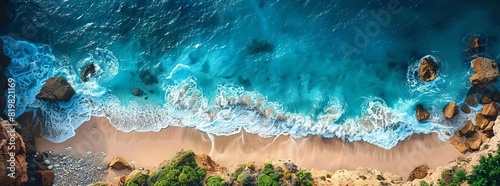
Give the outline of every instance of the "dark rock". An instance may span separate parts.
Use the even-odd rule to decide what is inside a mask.
[[[465,104],[464,105],[463,104],[461,108],[462,112],[467,113],[471,113],[472,109],[471,111],[470,107]]]
[[[426,120],[430,118],[430,113],[426,110],[424,109],[423,105],[419,104],[416,107],[416,117],[418,121],[422,121]]]
[[[412,181],[416,179],[422,179],[426,177],[428,172],[429,168],[428,166],[424,164],[417,167],[413,170],[411,171],[407,180],[408,181]]]
[[[469,39],[468,47],[468,51],[473,54],[476,54],[481,53],[485,51],[485,43],[484,39],[476,37],[474,37]]]
[[[84,82],[88,81],[90,77],[95,75],[96,73],[96,68],[94,64],[91,64],[87,65],[84,69],[81,74],[81,78]]]
[[[498,102],[500,102],[500,92],[496,90],[493,95],[493,101]]]
[[[437,64],[431,57],[424,57],[420,62],[419,68],[419,72],[420,80],[428,82],[434,80],[437,76],[438,65]]]
[[[52,186],[55,176],[54,172],[51,170],[39,170],[38,172],[37,170],[35,177],[37,181],[37,185],[44,186]]]
[[[142,89],[138,88],[134,88],[136,89],[133,89],[132,93],[134,96],[138,96],[139,97],[145,95],[145,93]]]
[[[471,77],[469,78],[469,82],[474,85],[481,86],[481,87],[488,86],[495,83],[499,74],[499,72],[497,64],[493,61],[489,59],[481,57],[479,57],[473,60],[472,61],[472,67],[475,74]]]
[[[477,102],[475,97],[471,94],[467,94],[466,98],[466,102],[469,106],[476,107],[478,104],[478,102]]]
[[[458,112],[458,106],[455,101],[451,102],[444,108],[443,113],[444,118],[449,119],[453,118]]]
[[[53,77],[48,79],[40,91],[36,96],[37,99],[53,100],[64,101],[69,101],[75,93],[74,89],[71,86],[64,78],[58,77]]]
[[[495,121],[490,121],[487,126],[482,130],[486,131],[492,131],[495,124]]]

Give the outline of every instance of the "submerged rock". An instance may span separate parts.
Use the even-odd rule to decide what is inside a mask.
[[[470,107],[465,104],[464,105],[463,104],[461,108],[462,112],[467,113],[471,113],[472,109],[471,111]]]
[[[475,97],[471,94],[467,94],[466,99],[467,100],[465,100],[467,104],[473,107],[476,107],[478,104],[478,102],[477,102]]]
[[[458,112],[458,106],[455,101],[451,102],[444,108],[443,113],[444,118],[449,119],[453,118]]]
[[[422,179],[426,177],[428,172],[429,168],[428,166],[424,164],[417,167],[411,172],[410,173],[408,179],[407,177],[407,181],[413,181],[415,179]]]
[[[270,53],[274,51],[275,50],[275,46],[271,43],[267,41],[265,41],[253,40],[251,44],[247,48],[250,55],[256,55],[266,53]]]
[[[473,37],[469,39],[468,47],[468,51],[471,53],[475,54],[484,52],[485,50],[485,43],[484,39],[476,37]]]
[[[430,118],[430,113],[426,110],[424,109],[423,105],[419,104],[416,107],[416,117],[418,121],[422,121],[426,120]]]
[[[428,82],[434,80],[437,76],[438,65],[437,64],[431,57],[424,57],[420,62],[419,68],[419,72],[420,80]]]
[[[37,99],[53,100],[62,101],[69,101],[75,93],[74,89],[71,86],[64,78],[60,77],[52,77],[47,80],[40,91],[36,96]]]
[[[496,63],[490,59],[481,57],[479,57],[471,61],[472,67],[475,74],[471,77],[469,78],[469,82],[474,85],[483,86],[488,86],[495,83],[499,74],[499,72],[498,67]]]
[[[132,167],[127,161],[120,157],[117,156],[113,158],[110,163],[109,166],[110,167],[113,169],[119,170],[130,169],[130,170],[133,169]]]
[[[96,68],[94,64],[88,64],[90,65],[86,66],[82,72],[81,77],[82,81],[86,82],[87,81],[88,81],[91,76],[95,75],[96,71]]]
[[[142,89],[138,88],[136,88],[132,90],[132,94],[135,96],[139,96],[138,97],[145,95],[145,93]]]

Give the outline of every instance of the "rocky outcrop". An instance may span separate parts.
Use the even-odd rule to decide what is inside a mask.
[[[460,130],[460,134],[464,136],[470,136],[474,131],[475,133],[475,127],[472,122],[473,121],[468,120],[465,126]]]
[[[425,57],[420,61],[419,68],[419,74],[420,80],[428,82],[434,80],[437,76],[438,65],[437,64],[432,57]]]
[[[479,150],[480,146],[482,143],[482,141],[479,135],[476,135],[476,137],[467,138],[466,141],[467,144],[472,151],[474,151]]]
[[[37,99],[53,100],[62,101],[69,101],[75,93],[74,89],[71,86],[64,78],[60,77],[54,77],[48,79],[40,91],[36,96]]]
[[[81,78],[83,82],[84,82],[88,81],[91,76],[95,75],[96,71],[96,68],[94,64],[90,64],[86,66],[83,70],[81,74]]]
[[[4,44],[2,39],[0,39],[0,85],[4,85],[7,83],[7,79],[4,72],[4,68],[11,62],[11,58],[8,56],[4,54],[3,48]],[[4,93],[0,94],[0,110],[2,110],[3,111],[6,105],[6,98]],[[4,86],[0,86],[0,92],[4,92],[6,87]],[[3,112],[0,112],[1,113],[0,115],[3,115]],[[1,3],[2,1],[0,0],[0,1]]]
[[[122,158],[117,156],[113,158],[109,164],[109,167],[113,168],[111,169],[120,170],[128,169],[132,170],[133,168],[131,164]]]
[[[497,116],[498,110],[498,106],[495,102],[491,102],[491,103],[484,105],[481,112],[484,116],[488,116],[493,117]]]
[[[430,113],[426,110],[424,109],[423,105],[419,104],[416,107],[416,117],[418,121],[422,121],[426,120],[430,118]]]
[[[1,122],[0,127],[0,183],[3,185],[20,185],[25,182],[28,180],[27,174],[26,151],[24,142],[22,138],[16,131],[16,130],[8,121],[0,119]]]
[[[469,82],[474,85],[480,86],[485,87],[483,86],[488,86],[496,82],[497,78],[499,75],[499,70],[497,64],[493,61],[489,59],[481,57],[479,57],[471,61],[472,67],[475,74],[471,77],[469,78]]]
[[[459,152],[464,153],[468,151],[468,147],[462,142],[458,140],[452,140],[451,139],[450,144],[456,148]]]
[[[483,129],[488,125],[489,121],[485,116],[480,113],[476,114],[476,127],[480,128],[478,129]]]
[[[443,113],[444,118],[449,119],[453,118],[458,112],[458,106],[455,101],[451,102],[444,108]]]
[[[421,179],[426,177],[428,172],[429,168],[428,166],[424,164],[417,167],[413,170],[410,173],[408,179],[407,177],[407,181],[413,181],[415,179]]]
[[[199,167],[201,167],[210,172],[226,172],[227,170],[227,168],[219,166],[218,164],[211,159],[211,157],[205,154],[200,154],[202,155],[195,155],[194,157],[196,162]]]

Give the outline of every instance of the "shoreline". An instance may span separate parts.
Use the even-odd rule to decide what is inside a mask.
[[[137,169],[141,167],[146,169],[154,167],[174,156],[180,150],[192,150],[199,154],[207,154],[222,166],[229,167],[248,162],[264,163],[270,160],[292,160],[302,167],[310,169],[334,171],[340,169],[354,170],[360,167],[367,167],[377,169],[381,171],[394,173],[405,177],[416,167],[422,164],[426,164],[432,169],[445,164],[463,155],[456,150],[453,146],[446,142],[439,140],[436,134],[426,135],[413,135],[389,151],[365,142],[344,142],[337,138],[324,138],[317,136],[298,138],[293,138],[289,136],[281,136],[273,138],[263,138],[255,134],[250,134],[244,131],[237,135],[225,136],[213,136],[214,144],[210,139],[209,135],[194,128],[176,127],[169,127],[158,132],[134,132],[126,133],[118,130],[110,124],[108,119],[103,117],[92,117],[90,121],[83,123],[76,131],[76,135],[63,143],[56,144],[37,136],[34,143],[38,152],[45,152],[51,150],[56,153],[66,151],[66,147],[71,147],[73,155],[82,155],[89,151],[106,153],[105,161],[109,162],[114,156],[119,156],[133,163]],[[106,181],[119,176],[120,172],[109,171]]]

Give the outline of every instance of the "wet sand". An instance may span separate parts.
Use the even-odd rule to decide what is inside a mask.
[[[169,159],[182,149],[187,150],[193,150],[197,153],[204,153],[209,155],[219,164],[226,167],[230,167],[242,163],[254,161],[258,163],[264,163],[271,159],[293,160],[301,167],[327,170],[333,172],[338,169],[348,169],[353,170],[359,167],[368,167],[390,172],[401,175],[405,180],[412,168],[425,163],[431,168],[444,165],[462,155],[449,144],[438,139],[436,135],[414,135],[399,144],[391,150],[385,150],[364,142],[344,142],[339,139],[329,139],[313,136],[306,138],[292,138],[288,136],[282,136],[274,138],[262,138],[257,135],[243,132],[237,135],[227,136],[213,136],[213,144],[209,135],[193,128],[175,127],[169,127],[158,132],[136,132],[126,133],[119,131],[109,123],[108,119],[100,117],[94,117],[89,121],[83,124],[76,131],[76,136],[60,144],[54,144],[42,138],[37,138],[35,142],[38,151],[64,151],[68,147],[72,147],[72,151],[76,155],[85,153],[89,151],[98,152],[105,152],[107,162],[115,156],[120,156],[134,164],[136,168],[140,167],[149,168],[157,165],[164,161]],[[110,173],[108,179],[113,177],[118,173]]]

